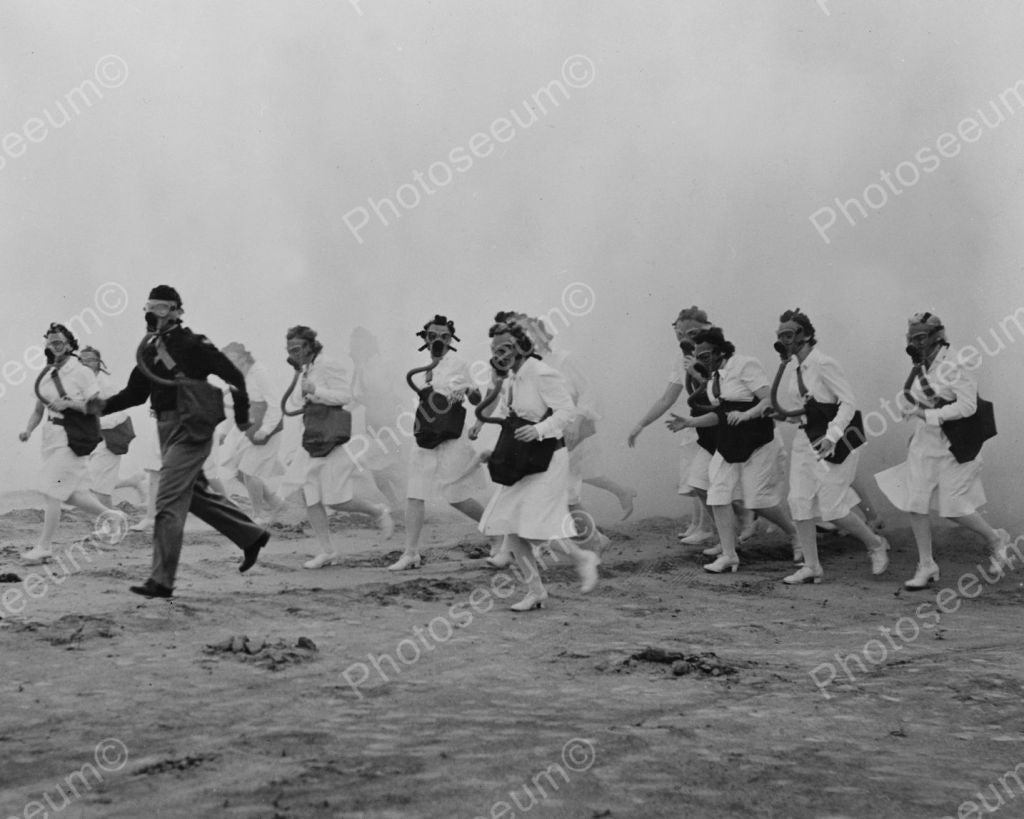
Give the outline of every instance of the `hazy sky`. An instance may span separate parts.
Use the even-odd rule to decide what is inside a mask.
[[[220,344],[241,339],[285,382],[283,330],[299,322],[317,327],[330,352],[347,361],[347,336],[356,323],[371,327],[403,368],[417,364],[415,330],[437,311],[455,318],[468,358],[486,358],[486,329],[496,309],[565,315],[560,342],[581,355],[605,402],[603,433],[612,476],[643,488],[642,513],[675,513],[676,441],[658,424],[646,430],[636,451],[624,447],[628,430],[662,391],[676,348],[669,324],[682,306],[703,305],[741,349],[774,370],[773,333],[781,310],[801,305],[818,326],[821,348],[844,362],[865,412],[896,394],[910,368],[903,341],[908,314],[928,309],[944,317],[953,345],[989,340],[979,375],[982,392],[995,401],[1002,434],[985,452],[990,518],[1001,524],[1019,524],[1015,473],[1024,453],[1014,407],[1024,398],[1019,367],[1024,338],[1024,288],[1020,278],[1024,109],[1024,61],[1018,44],[1024,8],[1019,2],[828,0],[610,2],[606,0],[278,2],[5,2],[0,10],[0,207],[5,289],[0,336],[2,489],[27,486],[38,459],[38,436],[23,446],[16,437],[32,407],[31,386],[16,366],[50,321],[79,317],[82,341],[100,347],[118,379],[125,379],[143,327],[141,306],[152,284],[171,283],[182,292],[188,323]],[[903,459],[909,427],[891,423],[861,458],[864,475]]]

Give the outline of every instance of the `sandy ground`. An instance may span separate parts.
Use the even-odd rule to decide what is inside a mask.
[[[20,566],[16,552],[31,543],[41,522],[38,510],[14,511],[0,517],[3,685],[0,719],[0,814],[4,817],[522,817],[953,817],[980,791],[1003,816],[1024,816],[1024,787],[1005,775],[1024,761],[1020,617],[1024,572],[1009,573],[998,582],[956,583],[986,563],[982,548],[943,528],[938,547],[945,597],[899,590],[915,562],[907,531],[891,531],[893,565],[883,578],[871,578],[866,555],[850,538],[823,539],[826,583],[788,588],[777,581],[791,570],[788,547],[779,533],[764,535],[743,552],[738,574],[704,575],[698,550],[677,545],[678,521],[661,518],[612,525],[598,591],[582,597],[571,568],[557,564],[546,573],[551,598],[545,610],[515,615],[506,608],[522,594],[511,573],[485,567],[486,542],[469,523],[430,506],[424,569],[394,575],[381,568],[396,557],[402,533],[385,545],[366,518],[340,516],[332,522],[347,551],[344,566],[309,572],[300,567],[315,545],[300,524],[279,529],[256,568],[243,577],[235,569],[241,553],[216,533],[192,530],[187,539],[174,600],[149,602],[126,591],[148,575],[150,537],[134,533],[116,546],[81,543],[92,524],[65,512],[59,562],[46,571]],[[690,658],[672,666],[650,648]]]

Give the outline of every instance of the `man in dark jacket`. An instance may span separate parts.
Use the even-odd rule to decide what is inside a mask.
[[[102,404],[103,415],[141,404],[149,399],[157,421],[162,460],[156,502],[153,563],[150,577],[143,585],[129,587],[132,592],[148,597],[171,598],[182,545],[184,526],[189,511],[222,533],[242,549],[244,555],[238,571],[244,572],[253,566],[271,534],[256,524],[229,500],[211,490],[201,468],[213,446],[212,424],[196,435],[196,424],[179,414],[179,387],[154,382],[138,365],[131,372],[127,386]],[[234,418],[241,431],[249,428],[249,402],[243,374],[205,337],[181,326],[182,302],[175,288],[162,284],[152,289],[145,307],[147,330],[157,338],[143,353],[144,368],[159,379],[184,378],[203,381],[212,373],[234,387]]]

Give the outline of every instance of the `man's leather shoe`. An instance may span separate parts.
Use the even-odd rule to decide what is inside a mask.
[[[256,540],[253,544],[243,550],[244,555],[243,560],[239,566],[239,572],[244,573],[252,567],[257,561],[260,552],[269,540],[271,535],[269,530],[265,530]]]
[[[150,598],[170,598],[172,595],[172,588],[167,587],[151,579],[147,579],[143,585],[139,586],[131,586],[130,591],[139,595]]]

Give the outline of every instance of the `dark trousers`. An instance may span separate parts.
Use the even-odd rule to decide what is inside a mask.
[[[212,491],[201,468],[212,448],[212,439],[199,443],[183,442],[176,412],[163,412],[157,423],[162,459],[156,503],[153,561],[151,579],[169,588],[173,588],[182,545],[185,522],[190,512],[223,534],[242,549],[254,543],[265,531],[226,498]]]

